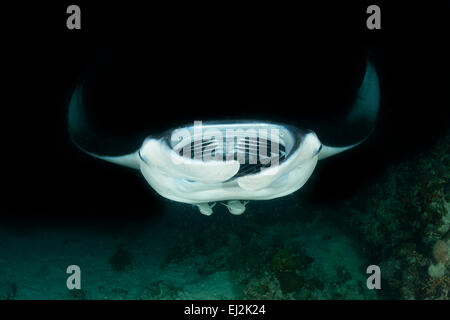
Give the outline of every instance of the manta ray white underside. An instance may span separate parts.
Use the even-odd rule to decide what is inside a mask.
[[[69,108],[69,130],[76,145],[83,151],[100,159],[124,166],[139,170],[153,189],[162,196],[175,201],[196,205],[202,214],[211,215],[216,202],[228,201],[224,204],[232,214],[242,214],[249,200],[266,200],[285,196],[301,188],[310,177],[318,161],[354,147],[364,141],[367,137],[352,145],[343,147],[324,146],[314,132],[279,123],[246,121],[196,123],[192,125],[171,130],[157,137],[150,136],[145,139],[141,147],[135,153],[119,156],[110,156],[94,154],[83,148],[76,138],[89,130],[84,123],[85,113],[82,100],[82,86],[78,86],[73,93]],[[365,75],[348,119],[357,121],[362,120],[375,122],[379,106],[379,87],[377,74],[371,63],[367,62]]]

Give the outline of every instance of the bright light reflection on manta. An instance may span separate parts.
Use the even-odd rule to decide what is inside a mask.
[[[243,213],[249,200],[267,200],[285,196],[298,190],[307,182],[319,160],[332,156],[354,147],[363,142],[367,137],[352,145],[341,147],[323,146],[315,132],[283,124],[267,122],[242,121],[226,122],[209,122],[173,129],[158,137],[150,136],[145,139],[141,147],[135,153],[119,156],[110,156],[94,154],[81,147],[77,138],[90,131],[85,124],[85,112],[82,101],[82,86],[78,86],[73,93],[69,108],[69,130],[75,144],[86,153],[106,161],[139,170],[153,189],[163,197],[179,202],[196,205],[202,214],[211,215],[216,202],[221,202],[233,214],[238,215]],[[379,107],[379,87],[377,74],[371,63],[367,62],[365,75],[350,113],[346,119],[350,121],[368,121],[375,123]]]

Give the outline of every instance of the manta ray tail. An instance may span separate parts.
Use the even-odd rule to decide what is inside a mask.
[[[109,156],[99,155],[88,151],[80,145],[80,141],[94,139],[95,135],[87,125],[85,110],[82,97],[83,87],[82,85],[78,85],[74,91],[69,104],[68,117],[69,133],[74,144],[82,151],[96,158],[116,164],[139,170],[140,165],[138,152],[133,153],[121,156]]]
[[[327,158],[352,148],[362,143],[369,137],[373,130],[378,115],[379,105],[379,85],[377,73],[373,65],[367,60],[365,75],[351,111],[347,117],[346,121],[351,123],[360,122],[366,122],[370,124],[372,128],[368,134],[363,139],[356,143],[348,146],[340,147],[335,147],[323,145],[320,153],[319,154],[319,160]]]

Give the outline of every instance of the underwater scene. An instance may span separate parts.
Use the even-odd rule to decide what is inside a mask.
[[[304,6],[299,9],[242,6],[209,10],[204,8],[111,6],[63,2],[20,13],[20,26],[9,35],[5,74],[10,85],[1,112],[2,154],[2,199],[0,209],[0,300],[246,300],[404,300],[450,300],[450,68],[446,3],[440,8],[365,3]],[[25,18],[33,12],[43,12],[41,28],[29,28]],[[421,27],[411,25],[410,17],[421,17]]]
[[[301,196],[294,195],[266,202],[253,202],[242,216],[229,215],[223,207],[210,217],[199,214],[195,207],[166,201],[161,216],[157,221],[135,221],[112,224],[84,226],[77,225],[41,226],[2,226],[0,230],[1,299],[447,299],[450,286],[449,239],[450,217],[449,181],[450,177],[450,132],[428,152],[419,154],[413,159],[391,166],[382,177],[338,206],[316,205],[302,205]],[[382,291],[368,291],[366,285],[366,268],[376,260],[382,271]],[[75,262],[82,267],[82,289],[70,291],[65,287],[66,267]]]

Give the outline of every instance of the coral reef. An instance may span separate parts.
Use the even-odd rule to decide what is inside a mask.
[[[68,293],[70,298],[74,300],[86,300],[87,298],[87,294],[85,290],[79,289],[81,290],[75,289],[68,291]]]
[[[387,287],[381,292],[382,298],[409,299],[448,299],[449,283],[449,252],[450,242],[449,238],[450,216],[450,135],[447,135],[429,151],[418,155],[409,161],[392,165],[378,183],[346,202],[346,208],[341,208],[351,221],[355,239],[361,243],[363,249],[371,259],[379,263]],[[367,199],[366,203],[355,205],[357,199]]]
[[[128,270],[131,268],[134,260],[133,255],[127,250],[126,250],[121,246],[119,246],[109,260],[111,266],[114,271],[120,272]]]
[[[16,298],[17,292],[17,287],[16,283],[7,281],[8,282],[4,282],[0,281],[0,300],[13,300]]]
[[[235,298],[246,299],[375,299],[376,294],[366,289],[361,291],[366,279],[359,269],[350,271],[341,264],[355,262],[352,255],[349,261],[342,260],[341,251],[351,252],[348,239],[332,226],[327,227],[328,223],[320,220],[321,214],[311,209],[307,210],[312,216],[304,214],[301,222],[295,213],[299,208],[293,204],[292,211],[286,211],[282,219],[267,222],[267,217],[260,218],[256,216],[240,217],[240,223],[232,228],[225,223],[210,223],[203,233],[190,233],[190,237],[182,238],[182,233],[167,256],[167,261],[160,267],[165,268],[171,265],[179,267],[189,265],[196,269],[199,276],[204,278],[218,272],[229,272],[235,288]],[[356,260],[357,264],[363,263]]]
[[[252,299],[268,299],[272,300],[277,299],[282,299],[283,295],[280,289],[280,284],[278,280],[268,273],[266,273],[261,277],[255,277],[250,279],[243,292],[245,298]]]
[[[448,299],[450,284],[450,169],[450,134],[429,149],[409,160],[395,162],[380,176],[360,187],[358,192],[336,203],[310,203],[304,200],[304,192],[266,202],[254,203],[251,210],[240,216],[229,215],[224,207],[208,218],[198,214],[197,209],[167,201],[163,220],[146,223],[141,220],[118,224],[116,228],[92,226],[90,230],[71,226],[64,229],[43,227],[24,232],[0,225],[0,299],[219,299]],[[82,270],[82,290],[65,290],[66,265],[77,264]],[[368,265],[380,265],[382,290],[369,290],[366,285]]]

